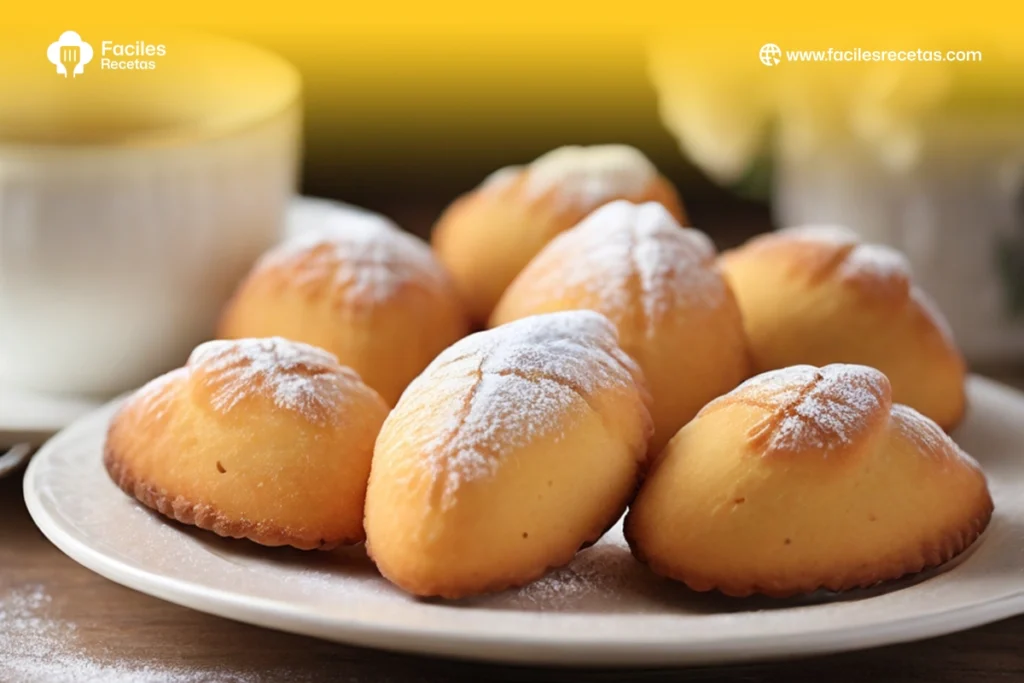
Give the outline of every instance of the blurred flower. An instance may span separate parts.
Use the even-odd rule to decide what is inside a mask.
[[[670,42],[654,44],[650,53],[650,72],[659,96],[660,115],[665,125],[676,137],[684,152],[718,182],[729,184],[736,182],[746,173],[752,162],[765,147],[771,119],[775,111],[774,93],[766,85],[762,72],[764,67],[752,61],[752,67],[713,71],[705,68],[687,51]]]
[[[649,46],[650,73],[658,95],[662,121],[692,160],[720,183],[733,184],[744,178],[758,157],[770,150],[791,159],[812,158],[823,149],[844,149],[874,156],[885,168],[897,173],[908,171],[920,162],[927,135],[928,122],[949,105],[968,100],[975,102],[974,115],[990,113],[1007,104],[1020,105],[1023,80],[1020,60],[994,48],[984,51],[984,63],[917,62],[787,63],[771,66],[762,65],[756,50],[739,56],[735,53],[711,55],[691,49],[684,41],[660,39]]]

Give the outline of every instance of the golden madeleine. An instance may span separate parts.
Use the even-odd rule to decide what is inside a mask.
[[[385,578],[414,595],[456,598],[522,585],[541,576],[547,569],[568,563],[581,546],[594,542],[618,519],[635,492],[652,427],[640,369],[617,345],[615,329],[608,320],[590,310],[532,317],[467,337],[445,351],[412,383],[386,421],[375,446],[365,513],[368,552]]]
[[[836,226],[791,228],[754,239],[745,246],[722,255],[723,268],[742,310],[756,372],[803,364],[856,363],[878,368],[890,378],[894,401],[911,406],[950,431],[964,417],[966,366],[944,319],[922,290],[912,284],[909,267],[902,254],[886,246],[861,243],[854,233]]]
[[[484,324],[507,286],[542,247],[557,234],[573,226],[595,209],[615,199],[626,199],[636,202],[655,201],[664,205],[678,221],[685,222],[685,215],[675,189],[640,151],[626,145],[599,145],[587,147],[572,146],[555,149],[523,167],[506,167],[492,174],[479,187],[457,199],[443,214],[435,227],[432,240],[437,254],[452,274],[474,322]]]
[[[282,336],[326,349],[337,357],[341,364],[352,368],[392,406],[408,383],[442,350],[467,333],[469,323],[452,281],[425,243],[380,216],[339,211],[325,218],[323,224],[305,231],[269,251],[254,267],[223,312],[218,334],[225,338]]]
[[[195,349],[186,366],[154,380],[129,397],[112,420],[105,445],[104,465],[115,483],[144,504],[173,519],[230,537],[245,538],[267,546],[289,545],[302,549],[326,548],[363,541],[362,513],[374,442],[389,409],[382,399],[355,374],[322,349],[278,338],[206,342]]]
[[[782,597],[825,589],[836,591],[868,586],[945,563],[971,545],[987,526],[994,508],[982,470],[935,423],[907,406],[892,404],[890,383],[880,371],[864,366],[836,364],[824,367],[798,366],[759,375],[705,407],[671,442],[653,465],[625,520],[625,534],[635,555],[657,573],[678,580],[699,591],[716,590],[738,597],[757,593]]]
[[[596,210],[576,226],[557,236],[528,264],[507,289],[491,317],[492,326],[536,314],[577,309],[589,309],[601,313],[617,326],[620,345],[643,369],[652,398],[652,413],[655,431],[649,447],[654,454],[708,402],[734,388],[751,374],[742,318],[736,300],[718,268],[714,244],[700,231],[681,227],[665,207],[653,201],[638,205],[620,199]]]

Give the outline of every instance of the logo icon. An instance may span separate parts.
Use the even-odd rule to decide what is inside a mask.
[[[62,33],[58,40],[50,45],[47,50],[48,61],[55,66],[58,75],[62,74],[66,79],[69,74],[74,78],[83,73],[85,65],[92,61],[94,53],[92,46],[81,38],[79,34],[73,31],[67,31]]]
[[[759,57],[762,64],[771,67],[779,64],[782,56],[782,52],[779,46],[773,43],[767,43],[762,46],[759,53]]]

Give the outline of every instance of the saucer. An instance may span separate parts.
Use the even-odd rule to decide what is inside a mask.
[[[81,416],[94,410],[102,405],[102,401],[80,397],[51,395],[5,386],[0,388],[0,452],[22,443],[40,445],[46,440]]]

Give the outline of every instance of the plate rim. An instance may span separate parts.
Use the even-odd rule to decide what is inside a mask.
[[[1024,582],[1012,593],[922,615],[898,616],[884,623],[862,624],[802,633],[798,636],[767,633],[727,640],[682,642],[655,632],[632,638],[605,634],[564,634],[558,642],[549,641],[542,635],[517,633],[511,638],[495,633],[368,621],[342,614],[333,614],[330,619],[285,601],[224,590],[138,567],[95,549],[66,529],[48,512],[36,485],[37,475],[49,454],[61,447],[64,440],[113,406],[112,402],[77,419],[46,444],[32,460],[24,476],[23,491],[30,516],[46,538],[71,559],[111,581],[168,602],[243,623],[374,649],[494,663],[592,667],[615,667],[735,663],[842,652],[914,641],[958,632],[1024,613]],[[970,380],[1024,405],[1024,394],[993,380],[973,375]],[[653,615],[614,614],[624,621],[651,619]],[[489,608],[440,606],[449,609],[500,612]]]

